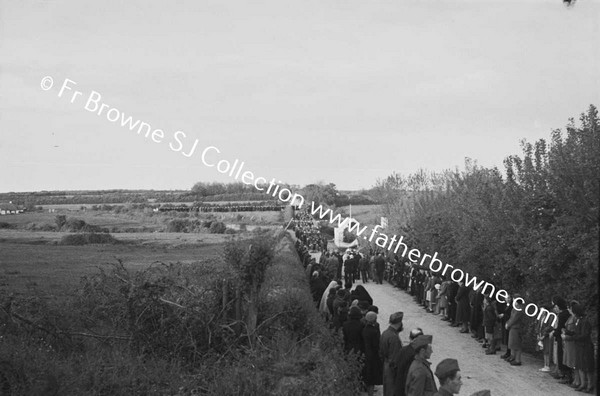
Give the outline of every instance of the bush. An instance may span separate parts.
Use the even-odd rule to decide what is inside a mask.
[[[99,244],[116,244],[120,242],[111,235],[107,233],[79,233],[73,234],[66,235],[62,237],[59,243],[61,245],[76,245]]]
[[[4,320],[0,326],[0,389],[11,394],[40,394],[39,389],[50,389],[44,394],[77,395],[188,395],[207,394],[230,395],[302,395],[306,394],[333,395],[356,395],[359,391],[359,370],[354,358],[343,353],[340,341],[329,333],[313,305],[302,267],[288,237],[279,241],[273,258],[273,239],[262,237],[240,243],[236,251],[248,256],[246,272],[251,273],[258,268],[268,268],[263,284],[265,301],[255,333],[247,334],[244,326],[236,326],[234,300],[230,287],[243,287],[242,273],[221,262],[151,266],[141,271],[128,271],[120,262],[110,270],[82,278],[81,285],[73,296],[60,301],[37,297],[19,297],[7,305],[7,295],[0,291],[0,305],[30,320]],[[107,238],[109,234],[68,234],[66,239]],[[248,312],[247,301],[243,298],[238,301],[242,316]]]
[[[222,234],[226,232],[227,228],[223,222],[221,222],[215,221],[217,222],[212,222],[210,227],[209,229],[210,233],[217,234]]]
[[[4,222],[0,222],[0,229],[11,229],[15,227],[12,224]]]
[[[188,221],[186,220],[178,219],[174,219],[170,221],[169,220],[167,227],[167,232],[182,233],[188,232]]]

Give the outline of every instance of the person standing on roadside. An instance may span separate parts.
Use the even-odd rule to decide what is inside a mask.
[[[382,284],[383,280],[383,277],[385,269],[385,258],[384,258],[382,253],[380,252],[381,253],[377,253],[377,257],[375,258],[375,262],[376,280],[378,284]]]
[[[521,366],[522,338],[524,323],[523,324],[524,317],[523,308],[524,304],[515,300],[518,299],[523,300],[519,294],[515,294],[513,297],[515,301],[515,306],[508,321],[505,326],[508,331],[509,329],[508,347],[511,351],[511,357],[507,361],[513,366]]]
[[[433,396],[437,391],[437,387],[430,367],[431,363],[427,360],[432,356],[432,335],[419,335],[412,343],[415,353],[415,357],[408,370],[406,381],[406,396]]]
[[[407,373],[415,355],[415,351],[412,343],[418,336],[423,334],[422,328],[415,328],[409,334],[410,343],[398,350],[391,357],[390,364],[394,377],[394,396],[406,396],[405,390]]]
[[[451,327],[457,327],[458,325],[456,321],[457,305],[455,300],[458,290],[459,286],[455,281],[450,280],[448,281],[447,292],[448,307],[447,309],[448,313],[448,317]]]
[[[441,361],[437,366],[435,371],[435,375],[438,379],[440,383],[440,389],[434,396],[450,396],[459,393],[463,383],[462,382],[460,370],[457,360],[448,358]]]
[[[381,334],[380,349],[380,356],[383,362],[383,392],[384,396],[393,396],[394,392],[394,378],[393,371],[390,365],[391,358],[398,350],[402,348],[402,343],[398,334],[403,330],[402,318],[403,320],[403,312],[396,312],[390,316],[389,322],[390,324],[388,328]]]
[[[362,334],[365,345],[364,349],[365,355],[363,379],[366,386],[368,395],[371,396],[374,394],[374,385],[382,385],[382,373],[383,369],[381,360],[379,356],[380,333],[379,326],[377,322],[377,313],[370,311],[365,316],[365,325],[362,331]]]
[[[508,335],[509,333],[505,326],[511,315],[512,311],[512,296],[507,296],[505,304],[500,304],[497,306],[498,314],[499,319],[500,317],[501,323],[502,337],[502,341],[507,347],[505,354],[501,355],[501,358],[505,360],[511,358],[511,351],[509,346],[508,348]]]
[[[468,322],[470,317],[469,294],[469,290],[464,284],[464,282],[459,282],[459,288],[455,300],[457,304],[456,322],[461,324],[461,328],[460,333],[468,333]]]
[[[359,266],[360,274],[362,279],[362,283],[368,283],[368,279],[369,260],[366,255],[361,253],[360,255]]]
[[[552,297],[552,302],[558,312],[557,326],[553,333],[556,342],[557,362],[556,371],[550,375],[557,379],[565,379],[570,371],[563,363],[563,348],[562,331],[566,323],[570,316],[570,314],[567,308],[567,301],[563,298],[559,296]]]

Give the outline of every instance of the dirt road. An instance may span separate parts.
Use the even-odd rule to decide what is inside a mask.
[[[448,323],[440,320],[440,316],[427,313],[424,309],[418,306],[410,295],[388,284],[378,285],[371,282],[364,285],[373,298],[375,304],[379,309],[379,321],[382,331],[387,328],[389,317],[394,311],[404,311],[404,331],[399,334],[404,345],[408,340],[408,335],[411,329],[418,327],[422,328],[426,334],[433,335],[432,372],[440,361],[446,358],[454,358],[458,360],[463,380],[463,384],[460,394],[468,396],[479,390],[490,389],[493,396],[521,396],[554,395],[559,396],[582,395],[567,386],[559,384],[550,375],[537,371],[544,363],[528,355],[523,354],[522,360],[523,366],[511,366],[499,357],[501,355],[485,355],[480,343],[471,338],[470,333],[463,334],[459,333],[457,328],[450,327]],[[382,394],[380,386],[378,395]]]

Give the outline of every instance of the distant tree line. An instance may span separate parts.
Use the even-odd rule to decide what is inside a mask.
[[[577,300],[586,307],[596,327],[598,322],[598,273],[600,142],[597,107],[590,106],[586,113],[581,114],[578,126],[571,118],[564,132],[554,129],[548,142],[542,138],[534,143],[522,141],[522,155],[509,155],[504,162],[504,175],[498,169],[478,166],[474,161],[467,160],[465,170],[436,173],[418,172],[407,177],[395,174],[379,182],[374,190],[385,203],[383,210],[390,219],[391,228],[411,239],[415,246],[429,253],[438,252],[441,259],[511,292],[520,292],[526,299],[539,305],[549,302],[554,294]]]

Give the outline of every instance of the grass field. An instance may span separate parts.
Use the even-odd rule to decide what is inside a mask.
[[[230,235],[208,234],[142,233],[127,233],[117,234],[117,238],[127,244],[103,245],[66,246],[56,244],[65,233],[59,232],[37,232],[6,230],[0,230],[0,290],[23,295],[39,292],[44,295],[53,295],[58,297],[69,293],[79,283],[81,276],[99,272],[98,267],[107,268],[121,259],[127,269],[136,270],[158,263],[177,263],[211,262],[218,265],[224,243],[232,237]],[[242,238],[251,234],[240,234]]]
[[[198,220],[216,219],[227,224],[268,225],[280,225],[283,221],[283,214],[279,212],[254,212],[208,213],[192,214],[188,213],[168,212],[162,213],[146,212],[139,210],[122,213],[116,213],[109,211],[80,211],[59,210],[51,213],[47,211],[0,216],[0,223],[8,223],[19,229],[25,229],[34,224],[39,227],[45,224],[54,225],[56,216],[61,215],[82,220],[88,224],[108,228],[112,232],[121,232],[130,229],[139,229],[143,228],[149,231],[162,231],[170,220],[177,218],[200,219]]]
[[[381,215],[381,205],[362,205],[356,206],[355,204],[352,208],[352,218],[356,219],[360,223],[364,225],[373,224],[379,224]],[[339,207],[339,210],[343,211],[346,217],[350,215],[350,206]]]

